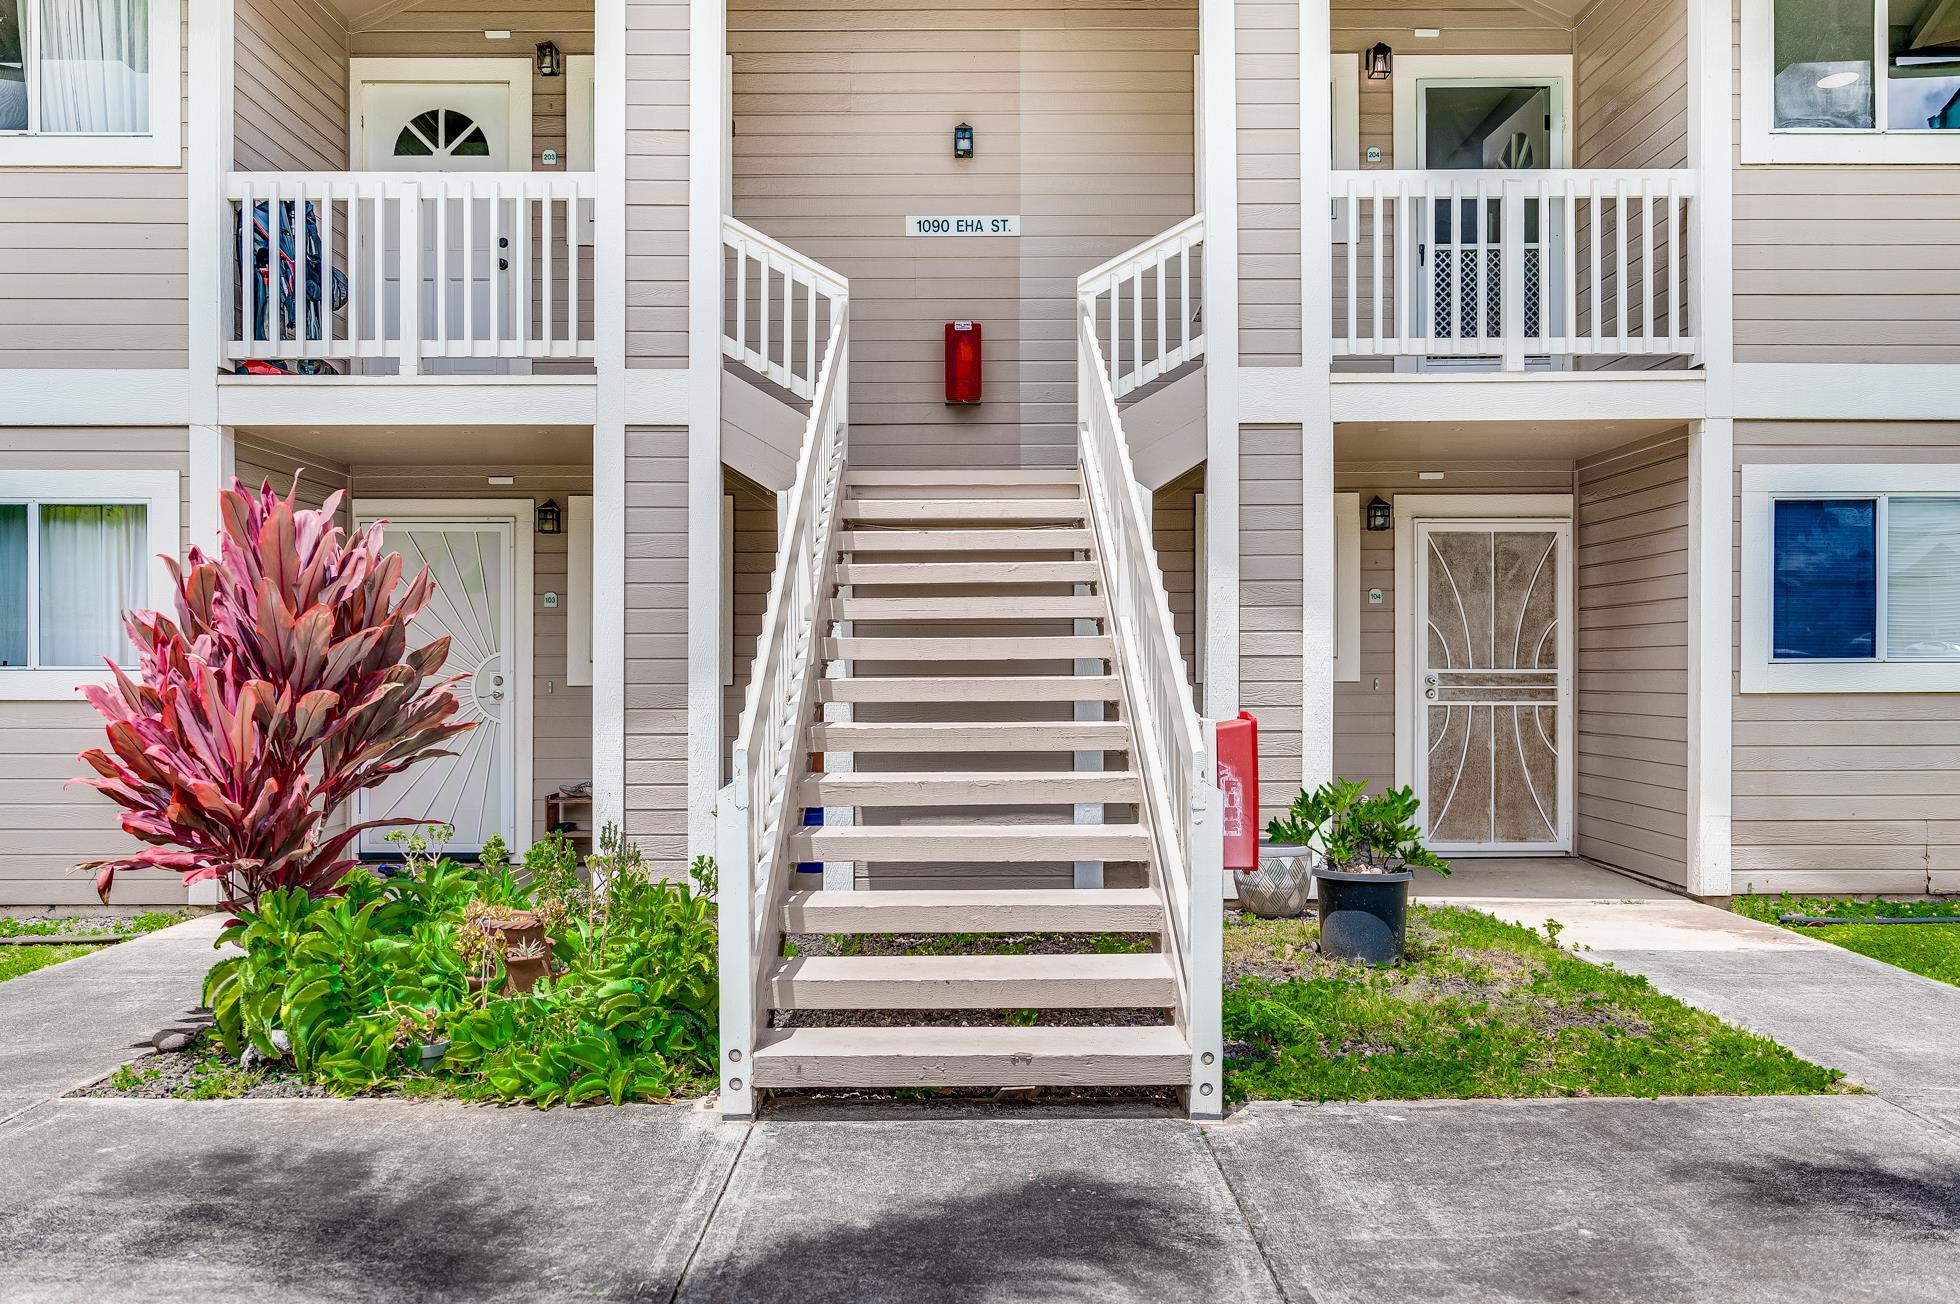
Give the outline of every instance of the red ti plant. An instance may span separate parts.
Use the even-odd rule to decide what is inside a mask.
[[[426,568],[402,588],[400,554],[384,551],[378,524],[348,537],[334,522],[338,493],[319,511],[298,509],[266,484],[254,493],[237,480],[221,497],[222,540],[216,560],[194,547],[183,565],[166,556],[176,591],[176,614],[132,610],[124,618],[140,662],[136,679],[114,667],[114,683],[83,689],[107,724],[108,746],[81,755],[98,777],[77,778],[123,807],[122,828],[149,846],[129,856],[87,864],[104,901],[118,872],[151,867],[182,874],[186,883],[215,878],[227,909],[251,907],[262,892],[296,885],[315,897],[330,894],[356,861],[347,852],[363,829],[428,823],[414,817],[373,820],[326,832],[334,813],[356,794],[443,750],[441,744],[475,725],[453,719],[460,707],[452,686],[463,677],[434,680],[449,651],[447,637],[410,650],[408,624],[434,591]]]

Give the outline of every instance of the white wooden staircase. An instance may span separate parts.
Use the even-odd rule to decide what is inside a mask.
[[[786,502],[775,573],[727,783],[716,802],[721,948],[720,1112],[751,1115],[758,1089],[1175,1085],[1195,1116],[1217,1115],[1223,1099],[1219,1016],[1222,826],[1209,723],[1197,716],[1150,535],[1150,511],[1124,438],[1115,393],[1202,351],[1202,337],[1145,341],[1133,322],[1123,368],[1104,362],[1095,298],[1142,300],[1133,282],[1147,270],[1162,304],[1166,259],[1186,258],[1202,231],[1187,222],[1122,267],[1083,278],[1078,322],[1080,466],[1061,470],[903,471],[851,468],[847,457],[850,297],[844,280],[741,224],[728,224],[737,305],[723,339],[725,356],[809,401],[808,423]],[[924,934],[1044,934],[1039,953],[975,954],[979,946],[902,947],[889,939]],[[741,308],[751,261],[767,303],[778,285],[806,328],[776,337]],[[1090,934],[1145,934],[1148,949],[1100,946]],[[1033,1010],[1033,1026],[1010,1026],[1006,1012]],[[878,944],[811,943],[855,936]]]
[[[824,809],[833,823],[791,834],[791,860],[826,863],[834,888],[792,890],[783,906],[783,934],[1163,934],[1165,909],[1148,882],[1152,841],[1136,810],[1142,798],[1108,625],[1110,615],[1078,470],[950,472],[860,471],[846,477],[838,563],[818,624],[844,633],[825,639],[818,699],[829,719],[810,722],[794,807]],[[1143,954],[776,956],[764,1002],[780,1024],[756,1046],[753,1078],[760,1087],[1183,1085],[1191,1049],[1169,1013],[1178,1006],[1176,977],[1162,948]],[[1003,1010],[1127,1011],[1132,1022],[1065,1026],[946,1026],[947,1010],[996,1024]],[[935,1012],[931,1025],[795,1026],[805,1011]],[[1099,887],[1105,866],[1134,886]],[[1162,1011],[1153,1026],[1136,1020],[1141,1011]]]

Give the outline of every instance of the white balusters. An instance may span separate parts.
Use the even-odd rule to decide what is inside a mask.
[[[1113,392],[1119,398],[1191,362],[1204,353],[1205,341],[1198,312],[1202,286],[1203,217],[1199,214],[1080,276],[1078,292],[1098,330],[1099,351]]]
[[[806,400],[815,398],[820,377],[819,360],[827,350],[826,334],[833,330],[847,288],[842,277],[775,240],[731,218],[724,218],[724,256],[733,260],[726,276],[731,302],[724,316],[723,353],[785,390]]]
[[[359,361],[393,358],[400,375],[416,374],[437,358],[591,358],[595,348],[578,244],[578,207],[596,194],[590,173],[232,173],[227,179],[227,201],[243,232],[234,256],[228,259],[236,317],[224,351],[229,360],[334,360],[346,371]],[[264,231],[268,267],[259,268],[255,227]],[[317,254],[309,254],[309,226],[317,238]]]
[[[1687,218],[1696,185],[1693,171],[1580,169],[1523,171],[1337,171],[1330,174],[1336,216],[1334,285],[1346,296],[1333,313],[1336,356],[1493,357],[1507,370],[1523,370],[1529,358],[1629,354],[1692,354],[1698,345],[1688,315]]]

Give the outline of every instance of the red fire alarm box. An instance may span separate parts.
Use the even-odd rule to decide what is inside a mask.
[[[946,323],[944,333],[945,361],[945,401],[949,404],[975,404],[982,400],[982,326],[977,321],[955,321]]]
[[[1235,720],[1221,721],[1216,725],[1217,781],[1223,793],[1224,865],[1226,869],[1254,870],[1258,864],[1259,812],[1259,779],[1256,718],[1243,710]]]

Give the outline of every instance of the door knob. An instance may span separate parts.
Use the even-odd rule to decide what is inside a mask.
[[[1438,690],[1433,687],[1425,690],[1425,696],[1427,700],[1436,700],[1438,697]]]
[[[492,701],[502,701],[505,696],[503,691],[500,689],[492,692],[489,696]]]

